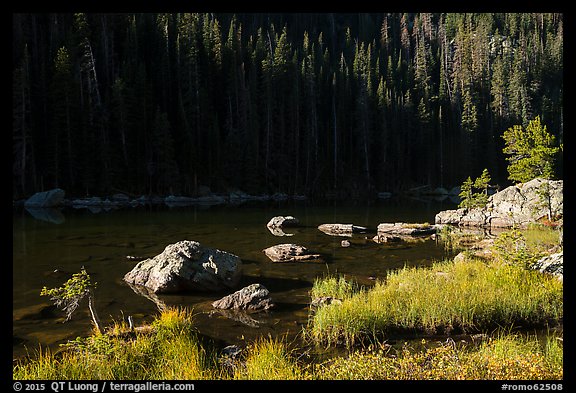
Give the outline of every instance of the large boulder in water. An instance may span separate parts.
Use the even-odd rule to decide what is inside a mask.
[[[238,256],[221,250],[205,247],[196,241],[183,240],[174,244],[168,245],[162,253],[152,258],[141,261],[129,272],[123,277],[126,282],[147,287],[155,293],[171,293],[185,291],[218,291],[233,288],[237,285],[241,277],[242,262]]]
[[[25,201],[25,207],[43,208],[50,207],[57,207],[63,205],[65,195],[65,191],[59,188],[58,188],[43,192],[39,192],[33,195]]]
[[[237,309],[251,311],[257,311],[266,310],[273,307],[274,305],[269,293],[268,289],[261,284],[255,283],[241,289],[212,303],[212,307],[219,309]]]

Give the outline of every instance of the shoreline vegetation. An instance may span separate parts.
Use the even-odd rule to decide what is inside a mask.
[[[383,280],[370,287],[363,287],[343,277],[333,276],[316,279],[310,293],[312,299],[321,298],[330,300],[311,307],[309,324],[303,328],[300,342],[287,342],[284,338],[263,337],[242,348],[234,346],[221,348],[195,331],[193,311],[183,308],[167,308],[148,326],[132,328],[122,321],[98,333],[69,342],[56,352],[39,349],[27,358],[14,361],[13,379],[112,379],[116,380],[173,379],[237,380],[244,379],[308,380],[331,379],[375,379],[414,380],[497,379],[554,380],[563,379],[563,283],[552,276],[528,269],[531,261],[559,247],[559,237],[556,229],[539,225],[520,231],[515,229],[499,234],[481,257],[468,246],[455,260],[436,261],[430,268],[403,268],[392,272]],[[447,246],[458,247],[457,235],[446,231],[438,236]],[[338,349],[336,356],[315,355],[319,348]],[[407,332],[415,333],[421,341],[405,339]],[[398,345],[390,345],[386,340],[401,337]],[[543,337],[535,334],[536,329],[547,330]],[[438,341],[436,334],[445,335]],[[463,334],[469,340],[460,340]]]

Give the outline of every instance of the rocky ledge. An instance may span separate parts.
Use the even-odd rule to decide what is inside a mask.
[[[557,218],[563,218],[563,180],[556,181],[537,178],[528,182],[511,186],[490,196],[487,205],[483,208],[461,209],[441,211],[435,217],[435,224],[448,224],[461,226],[494,227],[506,228],[511,227],[525,227],[529,224],[550,216]]]

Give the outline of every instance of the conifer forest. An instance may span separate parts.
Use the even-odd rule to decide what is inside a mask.
[[[343,197],[363,196],[382,191],[396,192],[424,185],[452,187],[488,168],[494,183],[508,184],[502,134],[513,125],[525,125],[538,115],[556,140],[563,143],[563,14],[548,13],[306,13],[302,14],[230,13],[15,13],[13,17],[13,132],[13,198],[23,198],[58,186],[73,196],[103,195],[119,191],[136,194],[195,195],[201,185],[219,193],[234,189],[250,193],[281,193],[319,197],[335,193]],[[555,171],[562,178],[560,162]]]

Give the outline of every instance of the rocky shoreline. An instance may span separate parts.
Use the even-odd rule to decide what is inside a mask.
[[[547,219],[551,221],[561,222],[563,215],[563,180],[554,181],[537,178],[528,182],[511,186],[490,196],[486,207],[468,209],[464,208],[442,211],[435,216],[435,224],[447,224],[459,226],[507,228],[512,227],[525,227],[532,223]]]
[[[55,208],[62,207],[85,208],[111,208],[134,207],[148,205],[166,205],[170,207],[179,206],[238,204],[249,202],[265,202],[272,201],[276,202],[292,200],[295,201],[304,201],[308,199],[305,195],[294,195],[290,196],[284,193],[275,193],[271,195],[251,195],[241,191],[235,191],[224,194],[217,194],[209,192],[204,193],[195,197],[170,195],[164,197],[156,195],[142,195],[135,198],[123,193],[117,193],[109,196],[103,197],[66,198],[66,194],[64,190],[58,188],[47,191],[37,193],[25,200],[13,201],[13,207],[22,206],[28,208]]]

